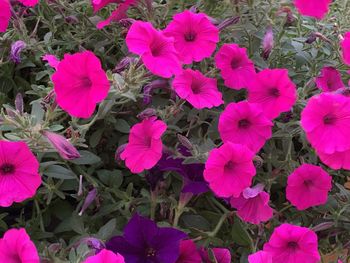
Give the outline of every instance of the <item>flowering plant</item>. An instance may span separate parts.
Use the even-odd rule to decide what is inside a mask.
[[[350,262],[350,93],[348,89],[350,57],[349,2],[340,0],[287,0],[279,1],[257,0],[179,0],[0,0],[0,262],[107,263],[285,263]]]

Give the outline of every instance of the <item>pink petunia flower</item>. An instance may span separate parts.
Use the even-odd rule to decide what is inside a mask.
[[[222,197],[239,197],[243,190],[250,186],[253,178],[256,172],[253,162],[254,153],[244,145],[227,142],[220,147],[212,150],[205,165],[204,176],[205,180],[209,183],[209,186],[216,195]]]
[[[100,29],[104,28],[104,27],[109,25],[114,21],[119,21],[122,19],[127,18],[127,14],[126,14],[128,10],[131,6],[135,5],[140,1],[138,0],[126,0],[122,2],[120,0],[120,5],[113,11],[110,17],[105,20],[100,22],[97,24],[97,28]]]
[[[18,229],[11,229],[5,232],[4,236],[0,240],[0,253],[2,262],[11,263],[16,263],[20,262],[27,263],[39,263],[40,261],[38,253],[36,248],[34,244],[31,240],[24,228]]]
[[[180,75],[176,75],[172,83],[172,87],[180,98],[184,99],[190,103],[194,107],[198,109],[209,108],[215,107],[223,104],[222,95],[218,90],[217,85],[216,79],[212,78],[205,77],[200,71],[189,69],[184,69]]]
[[[219,29],[211,23],[206,14],[202,13],[196,14],[187,10],[183,12],[175,15],[173,19],[164,31],[165,36],[173,37],[175,41],[174,45],[179,55],[180,60],[185,64],[191,64],[193,61],[198,62],[212,55],[216,48],[216,45],[219,41]]]
[[[94,12],[96,12],[103,8],[104,7],[112,3],[120,3],[124,1],[122,0],[91,0],[91,3],[93,7]]]
[[[231,254],[229,250],[225,248],[212,248],[211,250],[215,259],[217,263],[231,263]],[[211,261],[209,255],[208,250],[207,250],[203,248],[199,251],[201,252],[202,261],[197,261],[197,263],[203,262],[204,263],[211,263],[214,261]]]
[[[253,80],[249,82],[248,93],[248,101],[252,103],[256,103],[260,106],[264,113],[267,117],[272,119],[278,117],[282,112],[286,112],[290,110],[296,102],[297,96],[296,87],[294,83],[292,82],[288,76],[288,69],[265,69],[259,72]]]
[[[263,191],[263,185],[259,184],[252,188],[246,188],[238,198],[232,197],[230,201],[231,206],[237,209],[237,213],[240,218],[247,222],[254,224],[260,224],[261,222],[265,222],[269,220],[273,215],[273,209],[268,205],[270,198],[269,194]]]
[[[342,53],[343,62],[348,65],[350,65],[350,32],[346,32],[343,39],[340,44],[341,45]]]
[[[72,116],[82,118],[90,118],[96,108],[96,104],[104,100],[108,94],[110,86],[106,73],[102,68],[100,60],[90,51],[83,51],[85,52],[76,53],[72,55],[68,54],[64,54],[64,59],[58,64],[57,71],[52,75],[52,79],[58,105]]]
[[[311,207],[324,204],[327,202],[328,197],[328,193],[332,187],[332,179],[330,175],[325,171],[321,167],[309,164],[304,164],[294,170],[294,171],[288,178],[286,192],[286,196],[289,201],[299,210],[304,210]]]
[[[121,254],[116,254],[109,250],[105,249],[102,250],[102,251],[97,254],[98,255],[88,257],[84,262],[85,263],[123,263],[125,262],[123,256],[119,255]]]
[[[54,68],[56,71],[58,68],[58,64],[59,66],[60,61],[55,55],[47,54],[42,57],[43,62],[44,61],[47,61],[50,67]]]
[[[252,152],[258,152],[263,147],[265,143],[272,135],[272,129],[273,125],[272,121],[267,118],[257,105],[244,101],[236,103],[230,103],[225,109],[220,116],[218,129],[221,137],[224,142],[229,142],[243,144],[247,146]]]
[[[272,260],[272,258],[270,254],[264,251],[259,251],[255,253],[248,256],[248,262],[251,263],[273,263]]]
[[[215,61],[217,68],[221,69],[221,74],[224,80],[227,87],[238,90],[247,87],[248,81],[256,74],[253,62],[248,58],[246,48],[241,48],[236,44],[224,44],[220,49],[215,56]]]
[[[327,154],[331,154],[337,151],[341,152],[350,150],[350,141],[348,138],[348,134],[350,134],[350,102],[349,98],[337,93],[322,93],[319,95],[313,96],[308,102],[301,115],[301,125],[305,132],[308,140],[311,144],[318,152],[322,152]]]
[[[335,91],[341,88],[344,88],[344,84],[342,80],[340,72],[335,68],[333,67],[324,67],[321,71],[321,73],[315,80],[317,87],[323,91],[324,92],[330,92]]]
[[[336,170],[343,169],[350,170],[350,150],[346,150],[348,151],[339,152],[335,152],[331,154],[327,154],[323,152],[317,152],[318,155],[321,161],[325,164],[331,168]]]
[[[333,0],[294,0],[294,3],[296,7],[301,15],[313,17],[317,19],[323,19],[328,12],[329,10],[329,6],[332,1]]]
[[[150,70],[154,74],[166,78],[172,77],[172,75],[181,73],[181,66],[174,45],[174,39],[170,37],[166,37],[163,33],[157,30],[148,22],[136,21],[130,28],[126,37],[126,43],[130,52],[140,55],[143,62],[148,70]]]
[[[11,16],[11,6],[9,0],[0,0],[0,32],[5,32],[9,24],[9,23]]]
[[[38,4],[39,0],[17,0],[25,6],[29,7],[33,7]]]
[[[22,142],[11,142],[0,140],[0,206],[5,207],[11,206],[13,202],[21,202],[34,196],[38,188],[41,184],[41,178],[38,172],[39,168],[39,164],[36,158],[30,150],[26,143]]]
[[[195,243],[191,240],[182,240],[180,243],[180,253],[179,257],[176,262],[177,263],[197,263],[201,262],[201,257],[198,251]]]
[[[167,126],[164,122],[156,119],[156,117],[152,117],[144,120],[142,122],[135,125],[131,128],[129,136],[129,141],[126,147],[119,157],[123,160],[125,160],[126,166],[130,169],[132,173],[139,173],[146,169],[146,170],[150,169],[155,166],[160,159],[162,155],[163,144],[162,143],[161,137],[166,130]]]
[[[316,263],[320,261],[320,255],[318,251],[318,244],[317,235],[311,230],[309,228],[297,226],[289,224],[283,224],[276,228],[270,238],[269,242],[265,244],[263,250],[271,255],[273,263],[293,263],[297,262],[312,263]]]

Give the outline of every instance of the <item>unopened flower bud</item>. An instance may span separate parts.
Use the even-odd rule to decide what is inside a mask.
[[[160,80],[155,80],[145,86],[143,90],[143,95],[144,95],[143,99],[143,103],[147,105],[151,103],[152,99],[152,93],[154,89],[165,88],[167,88],[169,85],[168,81],[164,79],[158,79]]]
[[[27,46],[25,42],[21,40],[15,42],[11,45],[11,49],[10,58],[14,63],[18,64],[22,61],[21,60],[20,54],[22,50],[26,48],[26,46]]]
[[[137,115],[138,118],[142,120],[147,119],[150,117],[155,116],[156,116],[157,113],[155,109],[151,108],[148,108],[146,109]]]
[[[120,156],[125,149],[127,145],[128,144],[123,144],[119,146],[116,151],[115,156],[115,160],[118,162],[122,161],[121,160]]]
[[[262,55],[265,60],[267,60],[269,57],[273,48],[274,44],[274,40],[273,31],[271,26],[268,26],[268,27],[265,34],[263,41],[263,51]]]
[[[70,160],[75,159],[80,157],[80,155],[76,148],[63,136],[49,131],[44,131],[43,134],[48,140],[52,146],[56,149],[59,154],[63,159]]]
[[[93,202],[96,199],[97,195],[97,189],[95,188],[93,188],[88,194],[85,200],[84,201],[83,205],[80,212],[79,211],[79,216],[83,216],[82,215],[85,211]]]
[[[192,144],[187,137],[184,136],[180,134],[177,134],[177,137],[180,143],[189,150],[192,150],[193,149],[193,145]]]
[[[220,31],[221,31],[227,27],[233,25],[233,24],[237,24],[239,22],[240,18],[241,17],[238,16],[234,17],[228,18],[222,21],[217,27]]]
[[[119,61],[119,62],[113,71],[113,73],[117,73],[119,74],[124,71],[129,67],[129,65],[137,61],[137,58],[133,57],[126,57]]]
[[[15,102],[15,107],[19,114],[22,115],[24,111],[24,106],[23,97],[21,93],[19,93],[16,95]]]

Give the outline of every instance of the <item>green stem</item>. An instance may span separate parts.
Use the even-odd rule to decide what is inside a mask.
[[[150,216],[153,221],[155,218],[156,209],[157,205],[157,195],[155,191],[151,191],[151,196],[150,211]]]
[[[220,230],[223,224],[228,217],[230,213],[231,212],[226,212],[226,213],[222,215],[215,228],[213,231],[208,233],[208,236],[213,237],[215,237]]]

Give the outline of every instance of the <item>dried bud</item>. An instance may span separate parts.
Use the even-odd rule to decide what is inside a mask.
[[[256,155],[253,159],[254,166],[258,169],[262,167],[264,162],[262,158],[260,156]]]
[[[192,150],[193,149],[193,145],[192,144],[188,139],[188,138],[180,134],[177,134],[177,137],[180,143],[189,150]]]
[[[233,24],[237,24],[239,22],[240,18],[239,16],[236,17],[228,18],[222,21],[217,27],[219,30],[220,31],[221,31],[227,27],[233,25]]]
[[[75,159],[80,157],[80,155],[76,148],[63,136],[52,132],[46,131],[44,131],[43,134],[57,151],[62,158],[68,160]]]
[[[156,112],[157,113],[155,109],[151,108],[148,108],[146,109],[137,115],[138,118],[142,120],[147,119],[150,117],[155,116],[156,116]]]
[[[118,21],[118,25],[119,23],[122,27],[126,28],[130,28],[130,27],[135,21],[134,19],[128,18],[124,18],[126,19],[122,19]]]
[[[332,222],[324,222],[322,223],[321,223],[317,225],[312,228],[313,230],[313,231],[317,232],[329,229],[333,227],[334,223]]]
[[[75,16],[72,15],[70,16],[65,17],[65,21],[70,24],[75,24],[79,23],[79,19]]]
[[[125,149],[127,145],[128,144],[123,144],[119,146],[116,151],[115,156],[115,160],[118,162],[122,161],[121,160],[120,156],[121,154]]]
[[[22,115],[23,115],[24,110],[24,106],[23,97],[21,93],[19,93],[16,95],[15,102],[15,107],[19,114]]]
[[[314,32],[312,33],[311,33],[305,42],[305,43],[310,44],[311,44],[316,41],[317,37]]]
[[[274,45],[274,38],[273,33],[272,26],[268,26],[263,40],[263,51],[262,55],[265,60],[267,60],[269,57]]]
[[[14,63],[18,64],[22,61],[21,60],[20,54],[22,50],[26,48],[26,43],[23,41],[20,40],[15,42],[11,45],[11,49],[10,58]]]
[[[285,25],[288,26],[293,24],[295,20],[295,18],[294,18],[292,10],[291,11],[290,7],[285,6],[281,7],[277,12],[277,16],[278,15],[285,13],[286,15],[286,21]]]
[[[126,57],[119,61],[119,62],[113,71],[113,73],[117,73],[119,74],[128,68],[130,64],[131,64],[137,61],[137,58],[133,57]]]
[[[152,99],[152,93],[154,89],[165,88],[167,88],[169,85],[168,81],[164,79],[158,79],[160,80],[155,80],[145,86],[143,90],[144,94],[143,101],[143,103],[147,105],[151,103]]]
[[[87,208],[91,205],[96,198],[97,196],[97,189],[95,188],[93,188],[88,194],[85,200],[84,201],[83,205],[80,212],[79,211],[79,216],[83,216],[82,215]]]

